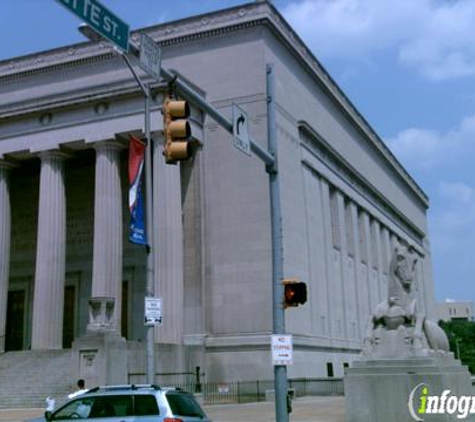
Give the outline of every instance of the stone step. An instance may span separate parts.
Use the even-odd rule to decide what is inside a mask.
[[[58,400],[64,401],[74,382],[71,378],[71,355],[69,349],[60,351],[32,351],[10,352],[0,355],[0,408],[22,408],[45,407],[45,400],[47,396],[51,396]]]

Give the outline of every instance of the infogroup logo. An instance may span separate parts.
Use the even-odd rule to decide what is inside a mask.
[[[445,390],[439,395],[430,395],[429,386],[424,383],[420,383],[412,390],[409,396],[408,405],[409,412],[415,421],[425,421],[424,416],[432,414],[443,414],[456,415],[456,418],[461,420],[466,418],[471,414],[475,414],[475,396],[461,396],[451,395],[451,390]]]

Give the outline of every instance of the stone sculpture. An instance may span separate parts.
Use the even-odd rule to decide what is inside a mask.
[[[395,249],[389,266],[388,289],[388,298],[377,305],[376,309],[370,319],[366,336],[364,340],[363,355],[369,358],[402,358],[444,355],[449,352],[449,343],[444,331],[435,323],[427,319],[418,309],[415,291],[415,273],[417,261],[417,256],[413,249],[404,245],[398,245]]]

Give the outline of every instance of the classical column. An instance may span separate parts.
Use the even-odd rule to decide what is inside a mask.
[[[32,327],[32,349],[62,349],[64,299],[65,263],[66,239],[66,207],[64,173],[64,162],[66,155],[59,151],[49,151],[40,153],[41,164],[37,246]]]
[[[123,239],[122,194],[120,176],[120,151],[123,147],[121,143],[113,141],[96,143],[95,192],[94,225],[93,264],[92,285],[92,299],[97,301],[98,298],[114,298],[113,312],[109,315],[99,315],[95,321],[90,319],[88,330],[120,330],[122,269]],[[96,304],[94,305],[104,310],[108,307]]]
[[[5,348],[6,309],[7,309],[8,284],[9,276],[10,246],[11,230],[11,214],[9,188],[9,171],[12,166],[8,163],[0,160],[0,353],[4,352]]]

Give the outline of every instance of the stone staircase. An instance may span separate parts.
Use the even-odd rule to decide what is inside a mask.
[[[45,408],[45,397],[50,396],[55,398],[57,403],[62,402],[70,392],[76,381],[72,377],[71,350],[51,350],[49,351],[28,351],[8,352],[0,355],[0,409],[31,408]]]

